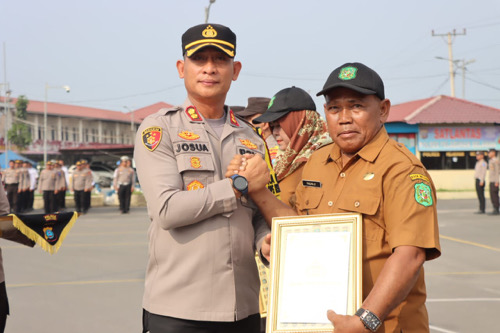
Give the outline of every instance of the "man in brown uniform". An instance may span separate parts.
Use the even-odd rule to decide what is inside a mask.
[[[59,182],[59,174],[53,170],[53,161],[47,161],[46,168],[40,173],[39,180],[39,184],[38,188],[40,193],[43,193],[44,206],[44,210],[45,214],[52,213],[56,211],[55,204],[55,195],[58,192],[57,185]]]
[[[17,208],[17,204],[19,181],[19,172],[16,168],[15,160],[9,160],[9,168],[5,169],[2,174],[2,180],[5,185],[5,188],[11,212],[16,212]]]
[[[120,207],[120,211],[123,215],[129,212],[131,195],[135,186],[135,174],[134,170],[130,167],[129,163],[130,159],[126,156],[121,158],[119,167],[115,171],[115,175],[113,182],[113,186],[115,190],[118,195]]]
[[[249,124],[237,118],[224,102],[232,81],[237,80],[242,64],[234,59],[236,48],[236,36],[229,28],[216,24],[203,24],[188,29],[182,37],[184,59],[177,62],[178,75],[184,80],[188,98],[183,106],[160,110],[145,119],[137,132],[134,154],[139,180],[148,205],[148,212],[151,222],[149,233],[149,260],[145,278],[144,309],[144,332],[159,333],[219,333],[223,332],[258,333],[260,329],[259,306],[259,278],[254,255],[269,232],[269,228],[252,201],[243,196],[248,192],[243,177],[225,178],[224,174],[234,154],[246,152],[265,155],[265,143]]]
[[[84,170],[81,162],[79,160],[76,164],[76,169],[73,173],[70,180],[71,189],[74,193],[74,199],[77,212],[81,213],[83,210],[85,197],[84,199],[84,192],[90,192],[92,187],[92,175],[90,170],[86,169]]]
[[[355,315],[340,315],[330,310],[327,315],[334,325],[334,332],[395,332],[416,333],[429,332],[428,316],[425,305],[426,295],[424,279],[423,263],[440,255],[435,189],[428,173],[419,160],[402,145],[390,139],[383,125],[389,113],[390,101],[385,98],[383,82],[376,72],[361,63],[347,63],[332,72],[319,95],[325,95],[326,101],[324,106],[329,132],[335,144],[326,146],[314,153],[304,168],[302,179],[297,188],[296,212],[282,205],[264,189],[265,177],[265,165],[256,157],[247,158],[246,170],[238,172],[247,178],[250,188],[249,193],[268,221],[274,216],[357,212],[363,215],[363,303]],[[233,161],[232,173],[240,168],[242,156],[236,156]]]

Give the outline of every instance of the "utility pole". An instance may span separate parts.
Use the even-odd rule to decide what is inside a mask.
[[[433,37],[438,36],[447,36],[448,52],[449,70],[450,76],[451,96],[455,98],[455,93],[454,72],[453,62],[452,43],[452,36],[454,37],[458,35],[464,35],[466,34],[466,30],[464,28],[462,33],[457,33],[455,29],[451,32],[449,32],[445,34],[435,34],[433,29],[432,31],[432,35]]]
[[[462,98],[465,99],[465,73],[467,69],[466,67],[467,65],[475,62],[475,59],[467,60],[463,59],[456,62],[460,64],[459,67],[461,68],[462,72]]]
[[[209,0],[209,4],[208,7],[205,7],[205,23],[208,23],[209,17],[210,8],[213,3],[215,3],[216,0]]]

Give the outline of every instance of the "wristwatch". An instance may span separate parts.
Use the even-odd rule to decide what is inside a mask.
[[[248,182],[246,178],[240,175],[236,174],[230,177],[232,180],[232,186],[241,193],[243,194],[241,195],[246,195],[248,192]]]
[[[372,332],[376,332],[381,325],[382,324],[380,320],[375,314],[368,310],[361,308],[359,308],[355,314],[355,315],[360,317],[361,322],[364,324],[365,328],[369,329]]]

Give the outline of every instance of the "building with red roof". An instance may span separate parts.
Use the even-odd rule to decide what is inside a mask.
[[[428,169],[469,169],[474,167],[476,151],[486,151],[492,148],[500,151],[500,127],[495,125],[500,124],[500,109],[471,102],[463,99],[441,95],[434,97],[413,101],[392,106],[386,123],[386,127],[391,137],[404,144],[419,157]]]

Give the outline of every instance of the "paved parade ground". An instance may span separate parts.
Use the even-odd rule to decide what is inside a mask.
[[[130,214],[120,215],[117,207],[95,207],[87,214],[79,218],[57,254],[50,255],[37,246],[32,249],[1,239],[0,244],[3,253],[7,287],[11,313],[7,321],[6,333],[86,333],[91,332],[140,333],[142,328],[141,321],[142,310],[141,306],[147,251],[147,230],[149,222],[146,213],[146,208],[132,208]],[[476,215],[477,201],[470,199],[440,200],[438,206],[441,241],[443,256],[425,264],[431,332],[489,332],[498,331],[497,319],[500,312],[500,216]]]

